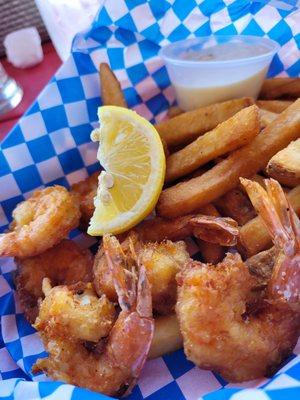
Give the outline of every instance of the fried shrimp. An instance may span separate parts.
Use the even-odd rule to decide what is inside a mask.
[[[190,258],[185,246],[185,243],[181,241],[176,243],[169,241],[158,243],[149,243],[144,246],[140,255],[142,264],[145,266],[151,287],[153,306],[154,310],[159,314],[166,315],[174,312],[177,296],[177,290],[176,275]]]
[[[81,226],[85,228],[87,227],[92,216],[95,208],[94,203],[94,198],[96,195],[98,184],[99,171],[96,171],[90,176],[86,179],[77,183],[72,185],[71,192],[76,194],[78,197],[80,205],[81,219],[80,218]]]
[[[176,294],[177,286],[175,277],[185,263],[190,259],[185,247],[185,242],[178,242],[164,241],[160,243],[141,243],[135,234],[131,233],[125,241],[121,245],[117,242],[114,243],[124,255],[126,270],[130,270],[134,261],[132,258],[132,248],[134,248],[136,256],[144,266],[147,272],[147,276],[151,285],[152,300],[153,308],[157,313],[165,315],[173,311],[176,301]],[[94,261],[94,284],[98,294],[105,293],[111,301],[117,301],[117,294],[114,287],[113,280],[102,246],[100,247]]]
[[[151,287],[153,310],[160,315],[164,315],[174,312],[177,294],[176,275],[184,265],[190,258],[183,241],[173,242],[169,240],[165,240],[166,236],[174,239],[179,237],[183,238],[192,234],[203,240],[213,243],[217,242],[225,246],[230,246],[235,244],[238,233],[237,224],[231,218],[223,218],[201,215],[192,215],[169,220],[161,221],[161,218],[145,221],[141,224],[125,238],[121,245],[126,261],[126,268],[129,269],[132,262],[131,257],[131,247],[134,246],[137,256],[146,269]],[[116,301],[116,294],[111,276],[102,247],[100,246],[94,262],[94,285],[98,293],[105,293],[111,301]],[[154,241],[146,241],[145,239],[151,237]]]
[[[76,284],[68,286],[65,285],[52,287],[49,279],[44,277],[43,286],[45,297],[41,304],[38,316],[35,323],[35,328],[39,331],[45,332],[46,336],[53,337],[69,338],[97,343],[102,338],[108,335],[114,323],[116,311],[114,306],[104,295],[99,298],[90,283],[79,282]]]
[[[266,180],[266,192],[258,183],[243,179],[242,181],[256,210],[264,222],[272,237],[276,252],[272,270],[272,254],[264,255],[259,259],[254,260],[258,266],[265,258],[270,264],[272,271],[266,287],[257,292],[261,279],[251,274],[239,254],[228,254],[224,260],[215,266],[190,261],[177,277],[178,285],[178,301],[176,307],[184,342],[185,353],[189,359],[202,368],[214,370],[230,381],[237,382],[258,378],[272,373],[292,351],[297,342],[300,330],[299,288],[300,260],[300,222],[288,203],[278,181]],[[265,278],[270,273],[266,269]]]
[[[137,274],[134,270],[125,274],[123,254],[115,243],[116,239],[106,234],[103,239],[105,255],[113,276],[121,311],[107,337],[103,338],[95,348],[88,346],[82,341],[80,332],[74,336],[57,334],[58,320],[49,320],[47,312],[44,319],[40,313],[36,327],[40,333],[44,344],[49,354],[48,358],[38,360],[34,368],[35,373],[41,369],[54,379],[63,381],[113,396],[121,396],[130,392],[136,381],[147,357],[153,336],[154,328],[154,321],[152,316],[151,293],[144,266],[135,265],[139,270]],[[48,300],[47,295],[41,306],[41,311]],[[55,288],[48,293],[49,297],[52,291],[59,289]]]
[[[43,297],[42,282],[45,277],[49,278],[54,286],[63,284],[70,285],[79,282],[90,282],[92,279],[92,273],[93,257],[90,251],[81,249],[76,243],[70,240],[63,240],[62,242],[50,249],[39,255],[25,259],[16,259],[17,267],[17,271],[15,280],[17,292],[19,296],[20,302],[26,317],[30,323],[34,323],[38,313],[38,300]]]
[[[62,186],[54,186],[35,191],[29,199],[18,204],[13,213],[13,220],[8,233],[0,234],[0,256],[8,256],[22,258],[32,257],[41,253],[52,247],[66,237],[71,230],[78,226],[80,215],[78,200]]]

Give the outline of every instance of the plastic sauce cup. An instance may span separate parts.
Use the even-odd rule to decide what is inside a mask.
[[[188,110],[218,102],[246,96],[257,98],[271,61],[279,46],[276,42],[269,39],[253,36],[236,35],[224,36],[213,35],[204,37],[179,41],[166,46],[159,51],[166,64],[170,79],[175,89],[178,105],[184,110]]]

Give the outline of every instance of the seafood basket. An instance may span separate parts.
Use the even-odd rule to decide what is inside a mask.
[[[142,0],[107,0],[101,8],[90,29],[77,35],[73,42],[72,53],[19,122],[1,144],[0,155],[0,225],[2,233],[8,227],[13,208],[36,189],[45,186],[57,184],[67,187],[93,173],[100,166],[95,162],[97,146],[90,139],[90,133],[97,125],[97,108],[101,105],[98,68],[100,62],[109,62],[121,84],[129,106],[152,122],[158,122],[164,118],[169,107],[175,103],[175,96],[164,65],[158,54],[160,47],[168,43],[189,37],[213,34],[249,34],[269,37],[279,43],[281,47],[270,68],[268,76],[299,76],[300,11],[294,1],[232,1],[206,0],[202,1],[162,0],[158,2]],[[295,399],[300,397],[300,342],[293,354],[272,378],[266,378],[237,385],[229,383],[213,372],[201,370],[187,360],[182,350],[147,362],[140,378],[129,399],[167,399],[194,400],[203,398],[208,400],[229,399],[275,399],[284,398]],[[60,382],[52,382],[43,374],[33,375],[31,369],[37,359],[45,355],[43,346],[36,332],[24,318],[14,287],[14,261],[8,258],[0,260],[0,313],[1,317],[0,350],[0,398],[10,399],[108,399],[106,396]],[[95,246],[95,239],[76,230],[71,235],[72,239],[86,248]]]

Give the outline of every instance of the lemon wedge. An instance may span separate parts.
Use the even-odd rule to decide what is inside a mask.
[[[125,108],[114,106],[103,106],[98,109],[100,128],[93,131],[91,137],[93,141],[99,141],[99,146],[97,157],[105,170],[100,173],[97,194],[94,200],[95,208],[88,230],[88,234],[94,236],[100,236],[106,233],[118,234],[129,229],[145,218],[154,208],[161,192],[165,176],[165,157],[162,143],[159,135],[153,125],[133,111]]]

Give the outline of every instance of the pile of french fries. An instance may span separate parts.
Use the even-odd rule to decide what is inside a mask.
[[[256,214],[254,209],[239,182],[239,177],[248,177],[263,184],[266,176],[276,179],[284,186],[290,202],[296,213],[300,213],[300,78],[274,78],[265,81],[258,100],[243,98],[231,100],[184,112],[178,107],[171,107],[168,112],[168,119],[155,126],[164,144],[167,161],[165,186],[159,199],[156,210],[158,215],[149,228],[150,240],[159,240],[172,224],[172,218],[195,213],[217,216],[230,217],[236,220],[239,226],[240,234],[238,249],[242,256],[246,259],[272,246],[271,239],[260,218]],[[157,318],[155,334],[150,356],[153,358],[180,348],[182,343],[176,317],[172,315]],[[100,64],[101,93],[102,100],[105,105],[127,106],[120,84],[107,64]],[[203,260],[208,263],[216,263],[223,259],[226,250],[218,244],[204,242],[196,238]]]

